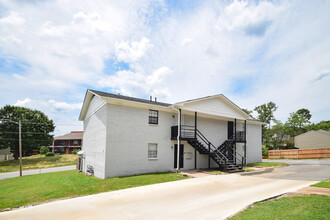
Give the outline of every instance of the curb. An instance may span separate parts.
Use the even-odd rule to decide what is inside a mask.
[[[275,168],[267,168],[267,169],[256,171],[242,173],[239,175],[256,175],[266,173],[272,172],[274,169]]]

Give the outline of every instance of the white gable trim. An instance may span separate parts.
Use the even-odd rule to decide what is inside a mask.
[[[226,97],[224,95],[220,94],[220,95],[209,96],[202,98],[191,100],[190,100],[183,102],[179,102],[173,105],[184,110],[200,112],[205,114],[214,115],[227,118],[235,118],[243,120],[253,119],[240,108],[230,100]],[[209,102],[209,104],[206,103]]]

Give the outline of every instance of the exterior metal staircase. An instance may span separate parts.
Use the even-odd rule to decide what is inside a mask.
[[[239,172],[243,171],[243,166],[245,161],[244,157],[237,152],[234,147],[235,143],[235,139],[229,139],[223,142],[219,147],[215,147],[198,129],[193,126],[181,125],[181,138],[185,140],[201,154],[206,154],[216,162],[219,166],[220,170],[227,172]]]

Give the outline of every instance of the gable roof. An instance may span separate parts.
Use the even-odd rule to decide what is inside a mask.
[[[317,132],[328,135],[330,135],[330,131],[326,131],[326,130],[319,129],[318,131],[317,129]]]
[[[70,131],[72,132],[61,136],[54,137],[54,140],[76,140],[83,139],[83,131]]]
[[[253,120],[253,118],[243,111],[239,106],[232,102],[232,101],[222,94],[216,94],[218,95],[209,96],[193,99],[180,102],[174,104],[174,105],[183,107],[186,105],[191,105],[204,102],[205,101],[213,99],[218,99],[223,102],[230,108],[236,111],[239,115],[245,119]]]
[[[315,133],[319,135],[323,135],[330,136],[330,131],[326,131],[321,129],[317,130],[311,130],[309,131],[296,136],[294,137],[296,138],[302,136],[309,135],[307,134]]]
[[[147,104],[156,105],[167,107],[169,107],[171,104],[160,102],[152,101],[145,99],[138,98],[126,96],[118,94],[115,94],[103,92],[95,90],[90,90],[90,89],[88,90],[100,96],[105,97],[117,99],[120,99],[130,101],[143,103]]]
[[[174,104],[172,104],[161,102],[152,101],[145,99],[138,98],[126,96],[123,95],[104,92],[90,89],[87,89],[82,108],[80,113],[79,120],[84,120],[91,101],[95,95],[101,98],[110,100],[111,102],[118,103],[117,101],[122,103],[126,103],[129,105],[136,105],[143,106],[147,107],[151,105],[160,108],[164,109],[166,111],[173,111],[171,108],[175,106],[180,107],[194,104],[200,104],[205,101],[215,99],[220,101],[218,107],[221,107],[221,101],[223,103],[223,107],[227,108],[227,113],[230,108],[234,112],[231,114],[222,114],[225,112],[218,111],[214,111],[214,107],[218,106],[213,106],[213,111],[209,111],[201,112],[202,113],[228,118],[235,118],[245,120],[253,120],[253,119],[234,103],[222,94],[221,94],[194,99],[188,100],[182,102],[178,102]],[[259,122],[254,120],[254,122],[258,123]]]

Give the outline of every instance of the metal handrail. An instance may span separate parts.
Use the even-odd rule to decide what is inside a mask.
[[[218,154],[214,154],[221,160],[221,161],[225,163],[226,166],[227,164],[227,158],[209,141],[208,140],[198,129],[196,129],[196,133],[199,138],[200,136],[200,139],[204,141],[204,143],[213,147],[213,152],[217,152]],[[222,158],[218,155],[219,154],[222,155],[225,159],[226,160],[222,160],[224,159]]]
[[[245,157],[243,156],[239,153],[233,148],[231,146],[231,148],[234,152],[233,156],[237,159],[239,158],[235,155],[238,154],[241,158],[240,160],[242,164],[243,164],[243,159],[245,162]],[[228,149],[229,145],[228,147],[225,143],[224,145],[227,149],[228,151]],[[231,140],[233,140],[232,137]]]

